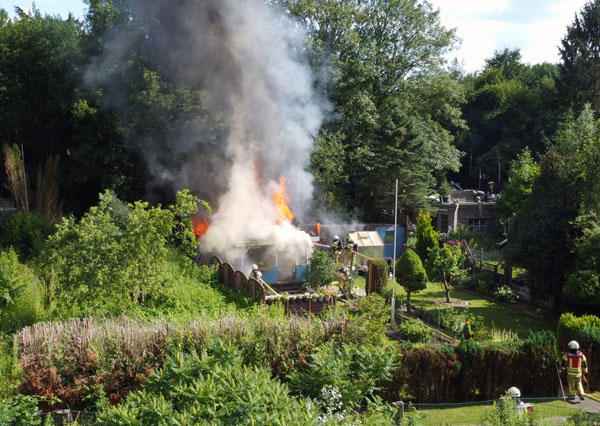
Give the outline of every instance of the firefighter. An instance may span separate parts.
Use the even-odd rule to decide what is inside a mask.
[[[250,274],[250,278],[253,278],[260,282],[262,282],[262,274],[259,270],[257,265],[255,264],[252,265],[252,270]]]
[[[463,327],[461,334],[462,339],[467,340],[471,339],[473,333],[472,332],[471,323],[471,319],[467,319]]]
[[[517,418],[520,419],[523,415],[523,413],[532,409],[530,404],[526,404],[520,399],[521,393],[518,388],[513,386],[513,387],[509,388],[507,392],[510,396],[514,402],[516,407],[517,413]]]
[[[339,256],[342,250],[342,244],[340,240],[338,235],[333,236],[333,241],[331,245],[331,249],[334,259],[336,263],[337,264],[339,260]]]
[[[563,360],[562,367],[564,371],[566,368],[568,387],[572,399],[576,393],[582,402],[584,399],[584,392],[582,384],[582,377],[584,373],[587,374],[588,370],[586,357],[583,353],[579,351],[579,343],[574,340],[568,343],[568,347],[569,349],[567,353],[563,355]]]

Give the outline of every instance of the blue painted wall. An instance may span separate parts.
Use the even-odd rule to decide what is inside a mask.
[[[375,230],[379,235],[384,243],[384,258],[393,258],[394,247],[393,243],[389,244],[385,244],[385,238],[386,232],[390,231],[394,232],[394,225],[390,226],[384,226],[376,227]],[[403,244],[405,240],[405,227],[399,226],[397,227],[396,244],[396,256],[399,257],[402,255],[402,250]]]
[[[278,267],[276,266],[271,266],[269,270],[261,270],[262,275],[262,279],[268,284],[276,284],[278,281]]]
[[[295,278],[297,282],[307,282],[308,280],[308,275],[309,265],[307,264],[300,264],[296,265],[296,276]]]

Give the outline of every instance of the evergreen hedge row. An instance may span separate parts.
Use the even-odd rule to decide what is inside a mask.
[[[517,386],[526,397],[555,395],[558,384],[558,377],[556,371],[556,340],[552,332],[531,333],[526,341],[500,343],[480,344],[473,340],[463,340],[459,346],[442,346],[430,344],[405,346],[402,350],[401,367],[395,374],[394,381],[386,388],[386,397],[390,400],[410,400],[417,403],[429,403],[456,402],[495,399],[502,395],[512,386]]]

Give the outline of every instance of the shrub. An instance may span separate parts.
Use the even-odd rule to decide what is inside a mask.
[[[518,296],[514,293],[510,287],[506,285],[503,285],[499,287],[494,291],[494,297],[498,300],[502,302],[510,303],[515,302],[518,298]]]
[[[425,343],[429,341],[430,335],[430,331],[420,320],[410,319],[402,321],[402,322],[398,328],[399,334],[402,339],[407,340],[413,343]]]
[[[389,318],[390,313],[384,299],[376,293],[369,296],[361,297],[358,301],[358,311],[350,320],[348,326],[348,331],[346,337],[347,340],[354,343],[379,343],[385,340],[385,325]]]
[[[312,255],[309,262],[308,283],[314,290],[318,291],[324,287],[329,286],[334,281],[336,276],[335,269],[335,265],[333,259],[329,256],[327,252],[320,250],[315,250]]]
[[[393,358],[393,353],[386,353],[380,348],[370,345],[326,344],[321,347],[313,354],[306,370],[295,371],[289,376],[291,389],[315,399],[323,398],[322,390],[325,388],[334,389],[341,394],[340,399],[343,408],[347,409],[360,407],[363,403],[373,400],[382,383],[390,381],[396,367]]]
[[[71,315],[82,315],[103,313],[116,314],[128,309],[157,307],[173,301],[173,277],[170,272],[168,241],[175,235],[184,232],[191,234],[190,229],[180,229],[175,213],[179,208],[163,209],[159,207],[150,208],[146,202],[137,202],[129,206],[129,213],[126,220],[120,215],[113,215],[114,194],[108,191],[101,195],[99,205],[91,208],[79,222],[72,218],[63,219],[56,233],[49,238],[47,255],[43,263],[43,273],[46,281],[52,285],[57,297],[61,299],[61,308]],[[178,238],[186,255],[190,248],[184,243],[188,239]],[[184,196],[184,202],[189,203],[188,199]]]
[[[19,211],[15,213],[0,215],[0,248],[8,248],[12,246],[22,260],[28,260],[39,255],[44,248],[46,239],[55,231],[55,225],[47,219],[34,212],[29,212]]]
[[[368,288],[366,289],[368,294],[372,292],[376,293],[380,293],[386,288],[387,284],[389,267],[385,259],[378,258],[368,261],[369,273],[372,274],[372,288]]]
[[[318,415],[315,406],[310,404],[307,399],[289,397],[287,386],[271,378],[270,370],[259,367],[247,367],[242,364],[242,357],[238,348],[224,340],[211,339],[200,354],[179,352],[172,356],[168,357],[163,368],[148,379],[143,390],[133,392],[127,397],[126,401],[118,406],[106,406],[98,413],[97,425],[134,424],[254,424],[303,425],[314,422]]]
[[[564,313],[559,319],[557,326],[557,338],[559,349],[566,350],[568,341],[576,340],[584,351],[589,354],[589,350],[593,348],[592,356],[588,357],[588,361],[590,374],[590,387],[597,390],[600,386],[600,356],[596,355],[597,350],[600,346],[600,318],[592,315],[585,315],[578,317],[570,313]]]

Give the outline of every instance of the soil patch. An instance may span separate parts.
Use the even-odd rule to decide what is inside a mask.
[[[450,299],[451,301],[449,304],[444,297],[439,299],[435,299],[431,301],[431,303],[437,305],[441,306],[458,307],[467,307],[471,304],[468,301],[459,299]]]

